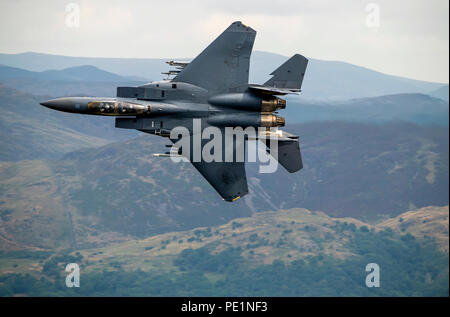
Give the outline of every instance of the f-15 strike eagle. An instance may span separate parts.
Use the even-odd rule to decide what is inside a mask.
[[[262,142],[264,149],[291,174],[303,168],[298,137],[277,128],[285,125],[285,119],[276,115],[278,110],[286,108],[286,101],[276,96],[291,94],[296,94],[300,92],[308,60],[297,53],[270,74],[274,76],[262,85],[248,84],[249,70],[249,62],[256,34],[255,30],[238,21],[233,23],[191,62],[170,61],[166,63],[176,68],[166,73],[169,79],[150,83],[136,87],[117,87],[117,98],[85,97],[68,97],[49,100],[40,104],[46,107],[61,111],[86,114],[114,116],[116,128],[135,129],[147,133],[169,138],[174,145],[167,145],[172,150],[155,156],[182,157],[190,162],[213,187],[225,201],[234,201],[248,193],[248,189],[245,168],[245,160],[237,158],[238,146],[248,144],[249,136],[241,143],[236,136],[227,137],[227,129],[241,127],[242,129],[253,128],[258,130],[254,139]],[[208,127],[213,136],[219,138],[219,145],[225,146],[225,154],[210,145],[204,134]],[[190,141],[180,144],[180,133],[174,136],[173,132],[180,127],[187,131]],[[199,154],[209,153],[213,148],[217,155],[212,161]],[[276,141],[276,152],[272,148],[272,141]],[[201,129],[195,128],[200,125]]]

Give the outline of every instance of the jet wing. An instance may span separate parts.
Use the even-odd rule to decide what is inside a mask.
[[[192,164],[219,194],[225,201],[234,201],[248,193],[247,181],[246,177],[245,164],[244,162],[208,162],[210,163],[202,162],[193,162]]]
[[[194,149],[193,140],[196,137],[201,137],[198,135],[193,135],[193,131],[192,127],[188,127],[191,133],[190,148],[191,150],[189,156],[183,155],[181,146],[181,155],[186,157],[200,173],[218,193],[225,201],[232,202],[247,194],[248,190],[245,167],[245,162],[227,162],[225,158],[225,133],[224,128],[219,128],[221,131],[222,141],[222,157],[221,161],[205,162],[202,157],[200,162],[194,162],[194,157],[193,153]],[[203,151],[203,147],[211,140],[201,138],[201,151]],[[236,147],[238,143],[236,140],[233,144],[233,158],[236,158]],[[176,146],[179,139],[170,139]],[[203,122],[202,126],[206,126],[206,122]]]
[[[172,81],[175,82],[186,82],[203,88],[212,92],[216,92],[225,91],[230,88],[241,86],[248,84],[249,68],[249,62],[256,34],[255,30],[238,21],[233,23],[179,73]]]

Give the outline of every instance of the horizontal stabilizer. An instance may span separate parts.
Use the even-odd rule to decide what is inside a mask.
[[[269,135],[265,137],[258,137],[269,149],[269,153],[290,173],[294,173],[303,168],[302,158],[299,145],[298,136],[288,133],[284,131],[279,130],[277,131],[283,133],[280,135]],[[275,157],[273,149],[270,149],[270,139],[278,139],[277,155]]]

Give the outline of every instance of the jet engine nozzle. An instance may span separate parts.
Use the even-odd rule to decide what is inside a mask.
[[[262,100],[261,103],[261,112],[271,112],[275,111],[279,109],[285,109],[286,107],[286,101],[277,97],[274,97],[274,98],[266,100]]]
[[[285,124],[285,118],[277,116],[277,115],[263,113],[262,115],[261,113],[261,126],[264,127],[277,127],[284,126]]]

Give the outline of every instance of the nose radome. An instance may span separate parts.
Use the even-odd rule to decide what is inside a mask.
[[[48,108],[52,108],[54,105],[54,104],[51,100],[47,100],[49,101],[42,102],[39,104]]]
[[[63,111],[72,111],[73,106],[72,101],[70,98],[56,98],[58,99],[54,99],[43,102],[40,104],[42,105],[49,108],[56,110]]]

